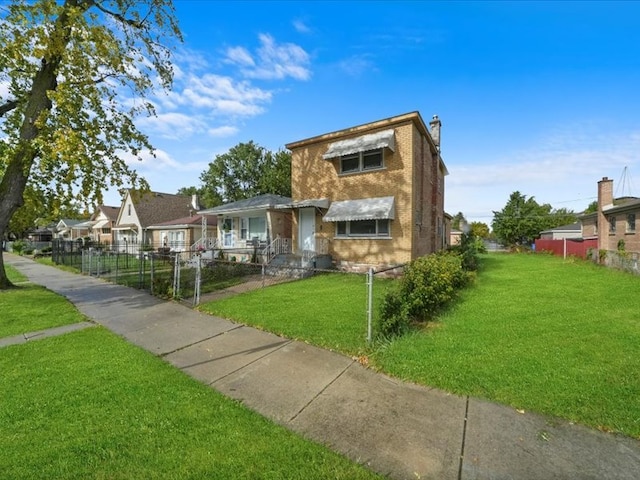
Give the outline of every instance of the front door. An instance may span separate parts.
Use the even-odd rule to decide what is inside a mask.
[[[304,251],[315,251],[316,246],[315,241],[315,207],[299,208],[299,249],[301,253]]]

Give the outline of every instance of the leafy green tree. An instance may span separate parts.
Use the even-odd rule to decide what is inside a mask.
[[[507,245],[531,245],[539,236],[540,232],[563,225],[577,222],[577,217],[574,212],[566,209],[553,210],[550,204],[538,204],[533,197],[527,197],[516,191],[511,194],[509,200],[501,212],[493,211],[494,217],[492,224],[492,228],[498,240]]]
[[[135,127],[134,118],[141,114],[154,114],[154,106],[146,97],[156,84],[168,89],[172,81],[171,46],[167,42],[182,40],[170,0],[16,0],[0,8],[0,78],[6,88],[0,90],[0,238],[4,238],[12,216],[24,203],[23,195],[27,185],[46,196],[59,198],[62,205],[79,198],[102,204],[102,193],[109,185],[140,187],[148,186],[126,162],[123,153],[138,155],[144,150],[153,150],[146,136]],[[0,254],[0,288],[10,287]]]
[[[485,239],[489,238],[490,234],[490,230],[488,225],[482,222],[473,221],[470,225],[470,231],[474,236],[478,238]]]
[[[598,211],[598,204],[597,200],[592,202],[591,202],[584,211],[583,213],[587,214],[590,213],[594,213]]]
[[[191,187],[183,187],[178,190],[177,194],[190,196],[196,194],[198,197],[201,209],[210,208],[220,205],[222,201],[219,195],[214,190],[201,187],[189,186]]]
[[[534,197],[527,197],[517,191],[512,193],[505,207],[500,212],[494,211],[494,217],[492,223],[492,228],[498,239],[507,245],[529,245],[538,237],[540,232],[548,228],[549,224],[549,215],[551,212],[551,206],[547,204],[540,205],[535,201]]]
[[[572,211],[565,208],[551,210],[551,218],[549,222],[549,228],[554,228],[559,226],[572,224],[578,221],[577,215]]]
[[[231,202],[269,193],[287,196],[291,196],[291,154],[285,151],[271,152],[249,140],[249,143],[240,143],[230,149],[227,153],[216,156],[207,169],[200,177],[204,190],[209,190],[219,196],[223,202]]]

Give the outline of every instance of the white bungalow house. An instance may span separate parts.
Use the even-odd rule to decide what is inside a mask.
[[[202,215],[217,215],[217,229],[216,248],[241,261],[249,260],[256,250],[263,251],[269,247],[281,250],[289,248],[291,240],[291,216],[290,211],[279,208],[291,203],[291,198],[273,194],[264,194],[252,198],[241,200],[198,212]]]

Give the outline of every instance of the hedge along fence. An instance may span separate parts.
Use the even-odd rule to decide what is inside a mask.
[[[431,320],[451,301],[455,298],[459,290],[468,284],[475,274],[463,268],[463,257],[460,253],[452,252],[442,252],[419,258],[411,262],[406,266],[403,277],[392,287],[388,290],[383,299],[377,319],[376,331],[378,335],[385,336],[397,335],[407,331],[413,322],[423,322]]]

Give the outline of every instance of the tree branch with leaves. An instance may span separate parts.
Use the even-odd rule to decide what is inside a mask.
[[[12,216],[24,202],[23,196],[27,185],[43,195],[58,197],[62,205],[78,200],[102,202],[102,192],[110,186],[148,187],[126,160],[126,155],[139,156],[142,151],[153,149],[146,135],[137,129],[134,119],[141,114],[152,115],[156,112],[147,96],[157,87],[170,88],[172,81],[171,51],[181,36],[170,0],[59,0],[22,1],[18,0],[0,10],[0,79],[7,93],[0,100],[0,238],[4,238]],[[0,254],[0,288],[10,287]]]

